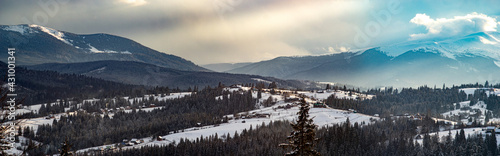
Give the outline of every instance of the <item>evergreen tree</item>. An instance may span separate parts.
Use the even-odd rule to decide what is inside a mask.
[[[268,89],[273,89],[278,88],[278,87],[276,83],[276,82],[273,81],[273,82],[269,84]]]
[[[292,151],[285,155],[292,156],[319,155],[319,153],[313,149],[316,141],[318,140],[315,137],[315,129],[317,126],[313,124],[313,119],[309,117],[309,106],[302,97],[300,108],[300,110],[297,114],[299,115],[296,123],[291,123],[293,130],[288,138],[288,143],[284,143],[280,144],[281,147],[286,148],[292,148]]]
[[[494,132],[490,135],[487,135],[486,140],[487,147],[489,151],[492,155],[496,155],[498,154],[497,145],[496,135]]]
[[[61,156],[71,156],[73,155],[71,151],[70,153],[71,147],[72,149],[73,144],[70,144],[67,138],[66,139],[62,145],[61,149],[59,151]]]

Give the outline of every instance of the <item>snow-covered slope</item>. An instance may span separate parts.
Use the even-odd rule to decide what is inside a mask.
[[[478,136],[487,137],[485,136],[492,134],[490,133],[485,133],[487,132],[482,130],[488,128],[486,127],[476,127],[474,128],[464,128],[464,132],[465,136],[469,137]],[[460,133],[461,129],[455,129],[451,130],[443,130],[438,132],[428,133],[431,137],[432,136],[438,135],[441,141],[442,143],[448,135],[450,135],[452,139],[456,137],[454,136],[458,133]],[[424,134],[421,134],[422,139],[415,139],[415,142],[417,142],[422,145],[423,142],[423,138],[422,140]],[[496,137],[497,141],[498,140],[500,139],[500,135],[497,134]],[[497,145],[500,145],[500,142],[497,142]],[[450,134],[451,132],[451,136]]]
[[[385,46],[380,46],[357,52],[348,52],[336,54],[320,56],[290,57],[280,57],[270,60],[253,63],[249,65],[229,71],[235,73],[253,74],[265,76],[269,76],[286,79],[297,79],[319,81],[325,81],[367,87],[392,86],[397,87],[416,87],[424,85],[461,84],[489,81],[495,83],[500,82],[500,72],[491,72],[500,70],[500,33],[496,32],[479,32],[470,35],[437,39],[419,40],[406,41]]]
[[[380,47],[380,50],[387,53],[387,55],[396,57],[406,52],[413,50],[423,49],[430,52],[438,52],[442,55],[453,59],[458,56],[467,55],[471,55],[484,56],[492,58],[500,61],[500,33],[496,32],[480,32],[457,38],[452,38],[437,40],[422,40],[410,41],[387,46]]]
[[[183,139],[195,140],[201,136],[205,137],[217,134],[220,137],[227,135],[234,135],[235,132],[240,133],[245,129],[254,128],[263,124],[268,124],[273,121],[284,121],[282,120],[292,121],[296,120],[299,107],[292,102],[285,102],[281,95],[272,95],[263,91],[261,101],[270,97],[277,99],[276,104],[270,107],[264,107],[260,106],[259,108],[251,111],[236,113],[239,114],[267,114],[270,116],[264,117],[241,118],[243,117],[234,118],[234,114],[226,115],[230,120],[226,123],[218,125],[212,125],[201,127],[193,127],[182,130],[178,133],[163,134],[164,141],[152,140],[151,137],[141,138],[137,138],[144,141],[144,143],[124,147],[121,149],[138,148],[146,146],[161,145],[166,145],[174,142],[178,142]],[[311,117],[314,117],[314,123],[320,127],[326,126],[334,124],[339,124],[345,122],[348,118],[351,124],[357,123],[361,125],[370,123],[379,119],[378,117],[357,113],[350,111],[328,108],[311,108],[309,112]],[[314,99],[322,100],[331,95],[343,98],[372,97],[372,95],[358,94],[354,93],[350,96],[342,91],[323,93],[299,92],[298,94],[302,94],[307,96],[306,101],[312,103],[316,102]],[[79,150],[76,152],[82,152],[94,150],[104,149],[109,146],[112,147],[116,144],[111,144]],[[241,87],[237,88],[225,88],[230,91],[245,90],[251,89],[248,87]],[[257,97],[256,91],[252,96]],[[295,94],[289,97],[292,98],[297,96]],[[278,90],[283,92],[287,92],[287,90]],[[288,105],[289,108],[285,109]]]
[[[28,26],[31,28],[36,28],[44,32],[45,33],[46,33],[63,42],[67,44],[72,45],[68,40],[64,38],[65,36],[63,32],[50,28],[37,25],[32,25],[34,24]]]
[[[479,122],[480,123],[485,124],[486,118],[486,114],[492,111],[487,109],[487,104],[483,101],[479,101],[476,103],[472,103],[471,105],[471,101],[461,101],[463,102],[454,103],[454,109],[447,112],[441,114],[443,117],[457,121],[461,121],[463,123],[470,123],[470,120]],[[463,92],[468,95],[472,94],[474,94],[476,90],[482,90],[485,92],[487,96],[494,95],[500,96],[500,89],[494,88],[463,88],[458,91]],[[491,118],[490,117],[489,122],[496,122],[500,121],[500,118]]]
[[[24,24],[20,25],[0,25],[0,49],[12,48],[12,44],[17,48],[16,59],[16,65],[31,65],[47,63],[65,63],[86,62],[106,60],[134,61],[147,63],[174,69],[190,71],[209,71],[189,61],[179,57],[160,52],[144,46],[132,40],[118,36],[107,34],[76,34],[47,27],[33,24],[29,25]],[[7,57],[7,53],[0,53],[0,57]]]

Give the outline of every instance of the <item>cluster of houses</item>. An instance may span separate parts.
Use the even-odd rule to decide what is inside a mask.
[[[272,115],[268,113],[259,113],[253,112],[251,113],[243,113],[235,114],[234,119],[243,119],[260,118],[268,118]]]
[[[144,140],[140,139],[136,139],[134,138],[130,140],[124,139],[121,143],[121,145],[130,146],[136,145],[139,144],[144,143]]]
[[[313,107],[316,108],[326,108],[326,105],[323,103],[317,102],[313,104]]]
[[[289,104],[282,106],[284,105],[281,105],[277,107],[273,107],[273,110],[276,111],[278,109],[286,109],[284,110],[289,109],[290,109],[290,108],[298,106],[298,104],[294,103],[290,104]]]
[[[484,131],[487,133],[491,133],[500,134],[500,128],[499,128],[495,126],[489,126],[481,130]]]

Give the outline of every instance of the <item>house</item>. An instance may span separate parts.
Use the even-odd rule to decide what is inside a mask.
[[[482,130],[485,131],[487,133],[497,132],[496,131],[496,127],[492,126],[489,126],[484,129]]]
[[[314,103],[313,106],[315,108],[326,108],[326,105],[323,103],[322,103],[316,102],[318,103]]]
[[[130,140],[130,143],[137,144],[139,144],[138,139],[133,138],[133,139]]]
[[[56,117],[52,114],[50,114],[45,118],[48,119],[54,119]]]
[[[121,143],[123,145],[127,145],[129,142],[129,140],[127,139],[123,139]]]
[[[242,86],[234,84],[229,87],[235,89],[237,88],[240,88]]]
[[[161,136],[157,136],[156,139],[157,141],[161,141],[166,140]]]
[[[267,113],[259,113],[255,114],[256,117],[261,118],[267,118],[271,116],[271,114]]]

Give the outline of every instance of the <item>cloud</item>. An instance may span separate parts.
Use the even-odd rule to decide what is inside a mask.
[[[414,18],[409,21],[412,23],[426,27],[427,33],[413,34],[410,35],[410,40],[414,40],[434,38],[442,38],[455,36],[460,35],[465,35],[477,32],[492,31],[497,31],[497,27],[500,23],[499,21],[498,24],[496,19],[487,15],[474,12],[463,16],[456,16],[449,19],[445,18],[441,18],[433,19],[429,16],[425,14],[416,14]]]
[[[120,2],[128,4],[135,6],[138,6],[143,5],[147,3],[145,0],[120,0]]]
[[[327,51],[332,54],[346,52],[347,52],[351,49],[349,47],[341,46],[336,45],[335,47],[328,47]]]

